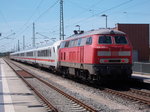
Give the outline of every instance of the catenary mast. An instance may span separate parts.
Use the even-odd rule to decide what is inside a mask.
[[[60,0],[60,40],[64,40],[64,24],[63,11],[63,0]]]
[[[33,23],[33,49],[35,46],[35,23]]]

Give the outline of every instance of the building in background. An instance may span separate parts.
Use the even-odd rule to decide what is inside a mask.
[[[150,24],[117,24],[116,29],[120,30],[126,33],[128,36],[133,46],[133,60],[136,61],[149,61],[150,57]]]

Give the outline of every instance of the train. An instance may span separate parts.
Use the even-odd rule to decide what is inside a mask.
[[[121,31],[113,29],[98,29],[96,30],[91,30],[86,32],[82,31],[75,31],[75,34],[63,40],[58,41],[53,44],[46,47],[37,48],[29,50],[27,50],[16,52],[10,54],[10,59],[11,59],[22,62],[31,64],[35,66],[43,67],[47,68],[51,71],[54,72],[58,72],[64,76],[69,76],[87,80],[98,81],[108,79],[108,80],[119,79],[127,79],[131,77],[132,71],[132,45],[129,39],[128,38],[127,34]]]

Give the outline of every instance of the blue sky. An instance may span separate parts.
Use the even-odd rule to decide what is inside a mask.
[[[28,49],[32,46],[32,23],[35,22],[36,32],[40,33],[36,35],[36,46],[42,46],[46,45],[45,37],[38,35],[41,34],[47,36],[50,38],[56,38],[56,40],[59,40],[59,0],[0,0],[0,32],[2,35],[0,38],[0,52],[10,51],[17,48],[17,44],[19,39],[21,48],[22,50],[23,36],[24,34],[25,38],[25,44]],[[92,29],[105,28],[105,18],[100,15],[104,14],[108,15],[108,27],[115,27],[115,24],[120,23],[139,23],[150,24],[150,0],[64,0],[64,16],[65,34],[65,38],[72,34],[73,34],[73,30],[77,29],[76,25],[80,25],[81,29],[86,31]],[[46,44],[51,44],[52,42],[50,39]]]

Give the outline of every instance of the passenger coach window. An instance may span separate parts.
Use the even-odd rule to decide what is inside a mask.
[[[51,48],[49,51],[49,56],[51,56]]]
[[[24,52],[23,54],[22,52],[20,56],[24,56]]]
[[[42,51],[38,51],[38,57],[45,57],[49,56],[49,51],[47,50],[40,50]]]
[[[53,50],[55,54],[55,48],[53,46]]]
[[[99,39],[99,44],[112,44],[111,36],[100,36]]]
[[[118,44],[127,44],[127,41],[125,36],[116,36],[114,37],[115,39],[115,43]]]
[[[33,52],[27,52],[27,56],[33,56]]]

